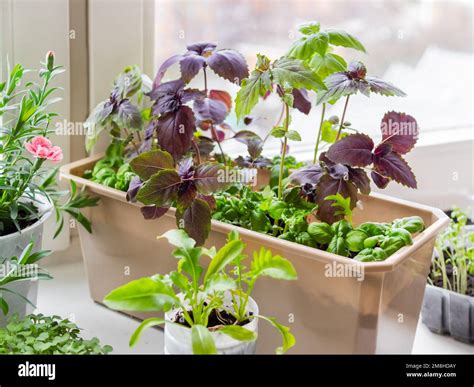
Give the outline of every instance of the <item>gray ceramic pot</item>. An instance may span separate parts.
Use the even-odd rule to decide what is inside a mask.
[[[469,343],[474,342],[474,297],[464,295],[431,285],[427,285],[422,310],[422,322],[433,332],[441,334],[448,334],[457,340]]]
[[[27,245],[32,241],[34,242],[33,252],[41,249],[44,222],[48,219],[52,212],[51,208],[51,204],[46,201],[38,205],[39,212],[43,214],[39,220],[30,226],[18,232],[4,236],[0,236],[0,257],[9,259],[14,256],[19,256]],[[21,319],[26,315],[32,313],[34,310],[33,306],[20,297],[9,292],[4,292],[3,296],[9,306],[9,313],[5,316],[0,310],[0,327],[4,326],[9,317],[14,314],[18,314]],[[35,305],[37,301],[38,282],[31,280],[24,280],[10,283],[4,287],[15,292],[28,299],[31,303]]]

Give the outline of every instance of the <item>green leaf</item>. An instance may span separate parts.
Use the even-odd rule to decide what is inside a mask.
[[[316,33],[320,31],[320,23],[316,21],[312,21],[312,22],[305,23],[298,26],[298,30],[303,34],[306,35],[310,35]]]
[[[348,255],[348,251],[346,242],[344,238],[345,237],[335,236],[331,241],[328,246],[327,251],[331,253],[337,254],[342,256],[346,256]]]
[[[130,166],[133,171],[139,176],[142,181],[148,180],[151,176],[160,171],[164,169],[174,169],[174,161],[172,156],[167,152],[160,150],[153,150],[151,151],[142,153],[130,161]]]
[[[341,215],[348,218],[349,222],[352,223],[351,197],[346,198],[343,196],[338,192],[337,194],[333,195],[329,195],[324,198],[324,200],[332,200],[335,202],[330,205],[333,207],[337,207],[341,208],[341,209],[334,212],[334,215],[338,216]]]
[[[315,240],[318,244],[329,244],[332,239],[334,235],[334,232],[330,225],[326,223],[320,223],[314,222],[309,225],[307,231]]]
[[[290,130],[286,133],[286,137],[290,140],[295,141],[302,141],[300,134],[296,131],[294,130]]]
[[[236,289],[237,285],[235,280],[226,275],[222,273],[218,273],[209,277],[205,283],[205,292],[207,293],[220,292],[224,292],[229,290]]]
[[[234,240],[227,243],[221,248],[213,258],[210,263],[204,279],[204,283],[206,283],[210,276],[222,271],[225,267],[227,265],[234,261],[238,257],[241,255],[243,250],[245,246],[241,240]]]
[[[189,281],[187,277],[180,273],[176,271],[172,271],[169,275],[169,277],[174,285],[180,289],[181,291],[186,292],[190,287]]]
[[[212,335],[206,327],[202,325],[193,325],[191,329],[192,345],[194,355],[195,354],[216,354],[217,352],[214,341]]]
[[[237,94],[235,102],[235,112],[238,120],[249,114],[258,102],[260,97],[264,96],[266,92],[271,91],[272,87],[270,76],[268,71],[263,71],[254,70],[249,79],[244,79],[241,84],[241,87]]]
[[[137,328],[132,335],[130,339],[129,346],[132,347],[136,345],[143,331],[148,328],[155,326],[164,324],[165,320],[161,318],[149,318],[144,320],[143,320],[139,326]]]
[[[334,72],[338,72],[345,71],[347,67],[347,63],[341,56],[331,53],[326,53],[324,56],[317,53],[310,59],[309,64],[310,68],[319,76],[323,79]]]
[[[270,133],[273,137],[277,138],[281,138],[285,136],[286,132],[284,128],[279,126],[280,127],[273,127]]]
[[[276,279],[293,280],[297,279],[297,274],[291,262],[284,258],[278,255],[273,255],[271,251],[262,246],[259,252],[254,252],[251,267],[250,275],[255,278],[262,276],[268,276]]]
[[[217,331],[225,334],[236,340],[246,342],[251,342],[257,340],[257,333],[238,325],[225,325]]]
[[[323,89],[326,89],[324,82],[306,65],[301,60],[283,57],[273,63],[272,71],[272,75],[275,82],[283,86],[288,85],[294,88],[303,88],[316,91]]]
[[[180,272],[183,270],[191,276],[194,286],[197,286],[203,270],[202,266],[199,265],[199,260],[202,253],[201,248],[194,248],[186,250],[182,248],[178,248],[173,251],[173,255],[180,260],[178,264],[178,271]]]
[[[349,250],[354,252],[358,252],[364,249],[364,240],[368,238],[368,236],[364,231],[360,230],[352,230],[347,234],[346,239],[347,246]]]
[[[7,315],[9,311],[9,307],[7,302],[6,301],[3,297],[0,297],[0,307],[4,315]]]
[[[355,49],[366,53],[366,50],[362,43],[356,38],[348,33],[342,30],[334,29],[327,29],[326,31],[328,35],[329,39],[329,43],[336,46],[340,46]]]
[[[166,238],[170,244],[176,247],[181,248],[187,250],[191,249],[195,246],[196,242],[191,238],[188,235],[184,230],[180,229],[172,229],[157,237],[157,239]]]
[[[270,317],[258,316],[258,317],[266,320],[278,330],[282,337],[282,346],[276,349],[276,354],[283,354],[285,353],[296,344],[296,340],[293,334],[291,333],[289,328],[278,323],[275,318]]]
[[[118,310],[139,311],[168,311],[174,303],[179,301],[172,288],[157,278],[152,279],[148,277],[134,280],[113,290],[104,298],[104,302],[109,308]]]
[[[405,245],[410,245],[413,243],[412,238],[410,232],[403,228],[392,228],[389,233],[389,236],[401,239]]]
[[[283,213],[288,207],[287,203],[283,201],[279,201],[277,200],[272,202],[268,208],[268,212],[273,219],[277,220],[281,219]]]
[[[287,55],[292,58],[301,59],[299,60],[308,61],[316,54],[325,55],[328,48],[329,38],[328,34],[325,32],[318,32],[313,34],[304,36],[294,42]]]
[[[424,222],[422,218],[418,216],[410,216],[412,217],[407,217],[400,219],[396,219],[392,222],[392,226],[395,228],[401,228],[406,230],[411,233],[415,233],[423,231],[424,227]]]

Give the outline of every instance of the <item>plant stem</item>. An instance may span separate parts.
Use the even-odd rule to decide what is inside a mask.
[[[319,145],[322,135],[322,128],[325,116],[326,103],[323,103],[322,106],[321,118],[320,123],[319,129],[316,141],[315,149],[314,151],[313,164],[315,164],[317,160],[317,156]]]
[[[289,122],[289,108],[287,104],[285,104],[285,120],[284,127],[285,135],[283,143],[283,147],[282,152],[280,164],[279,178],[278,185],[278,198],[280,201],[282,197],[283,185],[282,180],[283,182],[283,177],[284,163],[286,154],[287,146],[287,139],[288,141],[286,134],[288,132]]]
[[[135,144],[134,139],[134,135],[130,133],[127,129],[127,128],[123,127],[124,131],[128,139],[129,138],[130,138],[130,142],[134,148],[138,155],[139,152],[140,154],[138,146]]]
[[[337,135],[336,140],[337,141],[338,141],[342,130],[345,117],[346,111],[348,104],[350,95],[349,94],[346,98],[346,99],[343,111],[341,118],[340,124]]]
[[[197,144],[193,138],[192,143],[192,144],[194,148],[196,155],[198,163],[199,166],[201,163],[201,157],[199,148]]]
[[[204,80],[205,94],[207,98],[208,90],[207,81],[207,77],[206,66],[203,67]]]
[[[222,157],[222,161],[225,166],[226,164],[226,158],[223,150],[219,140],[218,137],[217,133],[212,123],[211,124],[211,130],[212,136],[217,140],[215,140],[217,143]]]

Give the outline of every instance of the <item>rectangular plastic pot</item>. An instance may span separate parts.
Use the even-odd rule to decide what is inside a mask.
[[[427,285],[422,308],[422,322],[433,332],[440,334],[448,334],[460,341],[470,343],[474,343],[474,297],[469,296],[431,285]]]
[[[417,215],[423,218],[427,228],[415,238],[413,245],[405,247],[383,262],[359,264],[353,271],[354,260],[237,227],[243,240],[247,245],[247,255],[263,246],[291,261],[297,270],[298,281],[279,281],[265,278],[256,287],[252,295],[259,304],[261,314],[278,318],[280,322],[291,327],[297,342],[291,353],[411,353],[436,234],[450,221],[441,210],[376,194],[360,198],[364,210],[354,210],[355,224],[367,221],[386,222],[402,217]],[[102,156],[98,155],[64,166],[61,170],[61,178],[74,181],[101,198],[99,205],[88,212],[94,226],[92,235],[80,229],[81,244],[92,298],[99,303],[110,290],[133,279],[157,273],[166,273],[176,268],[176,261],[170,255],[172,249],[165,240],[156,240],[156,236],[176,227],[173,208],[161,219],[150,221],[143,220],[138,204],[128,203],[123,192],[109,188],[82,178],[84,171],[91,168]],[[259,331],[257,353],[272,353],[281,340],[273,328],[262,322]],[[206,245],[221,247],[225,242],[226,234],[236,227],[213,220],[211,232]],[[144,314],[132,314],[143,319]]]

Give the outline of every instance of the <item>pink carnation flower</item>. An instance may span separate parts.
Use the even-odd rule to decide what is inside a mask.
[[[36,136],[31,141],[24,144],[25,148],[32,154],[36,157],[42,159],[46,159],[57,162],[62,161],[63,157],[62,149],[58,146],[53,146],[50,140],[42,136]]]

